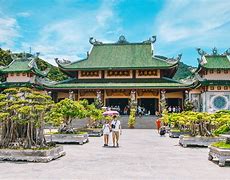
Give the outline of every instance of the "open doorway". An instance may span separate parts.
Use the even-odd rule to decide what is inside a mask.
[[[139,99],[138,100],[138,106],[139,106],[144,109],[144,114],[149,114],[150,111],[150,115],[155,115],[155,112],[158,111],[158,99],[154,98],[141,98]]]
[[[109,98],[107,99],[106,100],[106,106],[109,107],[113,108],[115,110],[119,111],[119,112],[122,116],[124,113],[124,109],[128,107],[129,103],[129,99],[127,98]]]

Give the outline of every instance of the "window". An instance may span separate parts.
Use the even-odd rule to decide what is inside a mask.
[[[14,73],[10,73],[10,76],[14,76]]]
[[[228,86],[224,86],[224,90],[228,90]]]
[[[224,73],[227,74],[228,74],[228,70],[224,70]]]
[[[221,86],[217,86],[217,90],[221,90]]]
[[[217,70],[217,74],[220,74],[221,72],[221,70]]]
[[[26,73],[22,73],[23,76],[26,76]]]
[[[210,70],[210,74],[213,74],[213,70]]]
[[[20,73],[16,73],[17,76],[20,76]]]
[[[210,86],[210,90],[214,90],[214,86]]]

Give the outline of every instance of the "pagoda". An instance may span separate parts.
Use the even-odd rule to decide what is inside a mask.
[[[181,55],[176,58],[167,58],[163,56],[154,55],[153,45],[157,38],[154,36],[145,41],[136,43],[128,42],[124,36],[120,36],[117,42],[113,43],[103,43],[91,37],[89,41],[92,45],[91,51],[87,52],[86,58],[73,62],[56,59],[56,61],[61,71],[68,75],[70,79],[52,84],[46,84],[45,87],[48,91],[52,92],[52,97],[58,101],[64,98],[68,98],[70,97],[76,100],[85,99],[92,103],[96,97],[98,99],[106,106],[119,106],[122,113],[124,108],[128,105],[131,99],[135,100],[140,106],[144,107],[147,113],[155,114],[155,111],[160,111],[160,102],[162,98],[166,98],[168,106],[179,106],[183,109],[183,104],[185,97],[185,91],[193,87],[193,83],[187,84],[172,79],[177,70]]]
[[[13,55],[11,56],[13,60],[10,64],[6,66],[0,67],[0,75],[6,78],[4,82],[0,82],[0,89],[4,89],[14,87],[27,87],[39,89],[45,89],[42,85],[37,82],[38,78],[42,78],[46,77],[48,73],[48,69],[44,71],[39,70],[39,69],[36,62],[37,57],[33,56],[27,57],[29,55],[23,52],[22,57],[18,57],[18,55]]]
[[[213,53],[209,54],[199,48],[197,48],[200,57],[198,60],[199,65],[195,72],[195,77],[199,83],[198,83],[197,87],[190,91],[190,100],[193,101],[196,107],[197,111],[212,112],[225,109],[230,109],[230,59],[229,57],[230,53],[229,49],[222,54],[219,54],[216,48],[213,48],[212,52]]]

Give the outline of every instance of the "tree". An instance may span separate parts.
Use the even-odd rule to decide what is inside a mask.
[[[50,96],[38,93],[39,92],[33,92],[31,89],[25,88],[16,89],[12,88],[4,90],[2,94],[0,94],[0,119],[2,123],[2,135],[1,140],[0,147],[5,148],[10,148],[8,147],[17,148],[29,148],[46,147],[47,145],[45,141],[44,134],[43,134],[45,122],[45,117],[47,113],[50,109],[53,103]]]
[[[74,131],[72,127],[72,120],[75,118],[82,118],[86,117],[86,111],[83,105],[78,101],[74,101],[70,99],[67,98],[57,103],[49,113],[48,118],[47,116],[48,121],[54,119],[55,125],[61,125],[62,123],[63,127],[61,129],[60,127],[60,132],[69,133],[73,133]]]

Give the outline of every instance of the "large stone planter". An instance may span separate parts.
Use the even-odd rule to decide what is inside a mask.
[[[178,138],[182,135],[187,135],[191,134],[188,132],[179,132],[169,131],[169,137],[174,138]]]
[[[89,129],[85,128],[87,129],[78,129],[78,131],[84,132],[88,133],[88,136],[91,137],[100,137],[104,134],[103,133],[102,129]]]
[[[183,147],[192,146],[200,146],[207,147],[213,143],[216,142],[220,141],[224,139],[223,137],[204,137],[198,136],[200,137],[194,137],[181,135],[179,138],[179,144],[183,146]]]
[[[212,161],[215,158],[217,158],[219,162],[219,166],[221,167],[225,166],[225,162],[228,160],[230,160],[230,149],[224,149],[211,146],[209,146],[209,153],[208,160]]]
[[[62,146],[58,146],[47,150],[34,150],[26,149],[22,150],[4,149],[0,149],[0,160],[15,161],[23,161],[34,162],[38,162],[45,163],[58,158],[65,155],[66,154],[63,150],[63,148]]]
[[[58,144],[66,144],[71,143],[83,145],[85,143],[89,141],[87,132],[86,134],[51,134],[45,135],[46,141],[49,142],[54,142]]]

